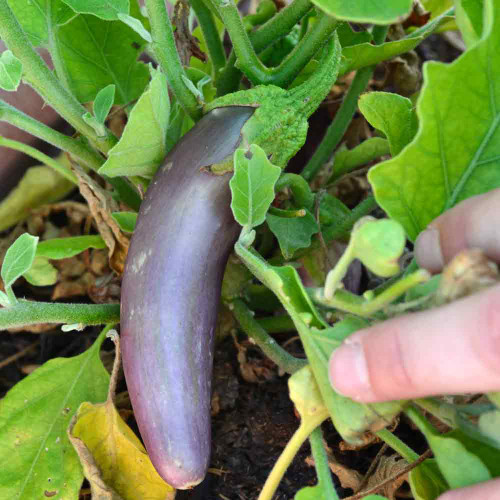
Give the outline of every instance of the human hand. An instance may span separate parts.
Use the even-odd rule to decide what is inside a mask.
[[[481,292],[439,308],[397,317],[352,334],[333,354],[330,360],[330,378],[337,392],[361,402],[377,402],[442,394],[500,391],[500,284]],[[481,248],[490,259],[500,263],[500,189],[466,200],[438,218],[417,239],[415,248],[418,265],[437,273],[460,251],[467,248]],[[438,500],[500,500],[500,479],[467,488],[447,492]]]

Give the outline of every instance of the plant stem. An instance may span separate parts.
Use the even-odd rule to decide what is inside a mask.
[[[357,71],[349,89],[333,121],[328,128],[326,133],[323,139],[313,155],[302,171],[302,175],[308,182],[312,180],[327,161],[339,143],[346,131],[356,111],[359,96],[365,89],[373,74],[375,66],[368,66]],[[375,26],[373,29],[373,38],[376,44],[382,43],[385,39],[388,28],[387,26]]]
[[[263,352],[285,372],[291,374],[308,364],[306,360],[296,358],[280,347],[274,339],[266,332],[255,318],[253,313],[242,300],[236,299],[231,303],[230,308],[241,327],[244,332],[261,348]]]
[[[283,87],[287,87],[331,35],[337,24],[337,19],[321,13],[314,29],[310,30],[294,49],[282,62],[277,68],[267,68],[259,59],[246,30],[236,5],[232,1],[218,0],[212,0],[221,16],[230,36],[238,60],[237,65],[254,84],[271,84]]]
[[[291,173],[285,173],[279,178],[275,186],[275,191],[278,192],[289,187],[298,206],[307,208],[311,210],[314,205],[314,195],[311,191],[309,184],[299,175]]]
[[[262,317],[255,320],[266,332],[271,333],[279,333],[284,332],[295,331],[295,326],[292,319],[288,315],[284,314],[285,315]]]
[[[292,210],[284,209],[280,209],[276,207],[271,206],[269,209],[268,213],[272,215],[284,218],[301,218],[305,216],[307,212],[303,209]]]
[[[254,50],[258,53],[290,32],[290,31],[305,14],[311,10],[312,6],[310,0],[293,0],[293,2],[279,12],[266,23],[257,30],[249,34]],[[241,71],[235,67],[236,59],[236,54],[233,48],[226,65],[220,76],[217,87],[217,96],[221,96],[234,91],[238,89],[238,84],[241,78]]]
[[[221,38],[218,32],[214,17],[211,11],[202,0],[190,0],[190,4],[194,11],[203,34],[213,68],[213,76],[216,83],[221,69],[225,67],[226,63],[226,57]]]
[[[271,0],[263,0],[258,4],[257,10],[255,14],[249,14],[244,17],[243,21],[248,31],[257,26],[265,23],[276,14],[277,10],[276,4]]]
[[[22,62],[24,79],[37,91],[48,104],[52,107],[70,124],[79,132],[85,136],[102,151],[106,153],[118,141],[108,130],[105,138],[98,137],[94,129],[85,122],[82,118],[86,110],[62,84],[35,50],[11,10],[6,0],[0,0],[0,37],[16,57]]]
[[[383,429],[374,433],[389,446],[398,453],[409,463],[416,461],[420,456],[409,447],[395,435],[391,432],[386,429]]]
[[[318,477],[318,483],[322,487],[324,498],[330,500],[338,500],[339,498],[334,486],[331,473],[328,462],[328,458],[323,445],[323,438],[321,428],[319,425],[311,434],[309,437],[312,454],[314,459],[316,472]]]
[[[414,400],[414,403],[424,410],[428,412],[445,424],[452,428],[457,428],[457,413],[455,409],[451,406],[442,404],[440,401],[430,397],[428,398],[421,398]]]
[[[363,317],[369,317],[395,300],[417,284],[427,281],[430,277],[429,273],[424,270],[419,270],[412,274],[401,279],[371,300],[364,300],[363,298],[341,289],[336,290],[333,296],[329,299],[326,298],[322,288],[308,290],[314,303],[322,306],[339,310],[357,315]]]
[[[42,323],[71,324],[97,325],[109,323],[115,323],[119,322],[120,316],[120,308],[119,304],[77,304],[55,303],[37,302],[22,300],[18,300],[17,304],[11,307],[3,308],[0,309],[0,329],[3,330],[9,328],[18,327]]]
[[[337,24],[337,20],[325,14],[321,14],[318,21],[314,26],[281,63],[277,68],[267,68],[258,57],[243,24],[241,17],[234,3],[221,0],[213,0],[219,11],[233,43],[233,47],[238,59],[236,64],[253,84],[270,84],[282,87],[288,87],[304,67],[332,34]]]
[[[202,111],[201,106],[196,97],[187,86],[185,82],[187,77],[181,63],[179,55],[176,48],[172,26],[165,4],[165,0],[145,0],[145,5],[147,10],[151,28],[151,33],[153,41],[152,45],[156,58],[167,78],[168,82],[181,105],[189,116],[196,122],[202,115]]]
[[[314,429],[317,427],[329,416],[326,410],[310,417],[302,420],[299,427],[287,444],[274,466],[271,472],[267,478],[263,488],[257,500],[271,500],[278,486],[288,467],[304,442]]]
[[[0,136],[0,147],[4,147],[16,150],[28,155],[46,165],[52,168],[62,176],[74,184],[78,186],[78,181],[74,173],[61,163],[53,158],[46,155],[37,149],[23,143]]]
[[[324,288],[324,296],[326,300],[331,300],[336,290],[347,273],[349,267],[354,258],[354,248],[352,247],[351,241],[336,264],[334,268],[329,271],[326,277]]]

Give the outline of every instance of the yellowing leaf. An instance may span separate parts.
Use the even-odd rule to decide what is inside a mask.
[[[170,500],[175,498],[175,490],[160,477],[154,468],[141,442],[119,415],[112,402],[109,400],[105,403],[100,404],[82,403],[69,431],[69,436],[79,455],[84,467],[85,475],[91,484],[93,496],[99,491],[101,498],[129,500]]]

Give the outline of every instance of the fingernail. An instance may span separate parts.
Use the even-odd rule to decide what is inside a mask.
[[[330,382],[335,390],[340,394],[357,400],[361,400],[371,395],[371,388],[368,373],[367,364],[362,345],[359,341],[350,341],[347,339],[341,346],[332,353],[329,365],[329,372]]]
[[[434,228],[429,228],[420,233],[415,244],[415,256],[419,266],[432,271],[437,271],[441,270],[444,264],[443,254],[441,248],[439,231]]]

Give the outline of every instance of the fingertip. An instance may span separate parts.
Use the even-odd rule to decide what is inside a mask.
[[[415,255],[418,265],[422,268],[424,268],[432,272],[437,272],[441,270],[444,264],[444,260],[441,245],[439,229],[430,226],[429,228],[420,233],[415,243]]]

